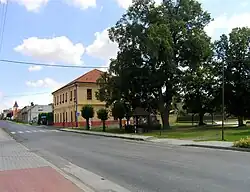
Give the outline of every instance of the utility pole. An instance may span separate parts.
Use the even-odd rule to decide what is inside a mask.
[[[221,137],[222,141],[226,140],[224,138],[224,127],[225,111],[225,96],[224,98],[225,94],[225,87],[224,89],[225,81],[225,77],[224,64],[224,60],[222,60],[222,122]]]

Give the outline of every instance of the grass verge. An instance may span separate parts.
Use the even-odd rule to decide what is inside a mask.
[[[221,127],[219,126],[212,126],[193,127],[191,126],[187,127],[187,126],[184,128],[179,125],[178,125],[169,130],[163,130],[160,135],[160,131],[154,131],[149,133],[145,133],[144,135],[149,136],[153,136],[159,138],[166,138],[185,139],[199,141],[212,141],[212,140],[216,141],[220,141],[221,139]],[[226,141],[236,141],[241,139],[242,138],[246,138],[250,136],[250,131],[249,127],[244,127],[240,128],[236,127],[225,127],[224,132],[224,136]]]

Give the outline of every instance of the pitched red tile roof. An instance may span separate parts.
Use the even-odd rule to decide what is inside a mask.
[[[95,69],[93,70],[92,70],[84,74],[73,81],[71,83],[79,82],[84,83],[96,83],[96,82],[100,77],[103,73],[102,71]]]
[[[53,92],[52,94],[62,89],[75,83],[96,83],[96,82],[101,76],[104,72],[97,69],[94,69],[90,71],[77,78],[64,86]]]

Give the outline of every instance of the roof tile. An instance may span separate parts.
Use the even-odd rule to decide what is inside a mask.
[[[64,88],[65,87],[66,87],[75,83],[96,83],[96,82],[101,76],[104,72],[97,69],[94,69],[90,71],[77,78],[64,86],[53,92],[52,94]]]
[[[73,81],[74,82],[89,83],[96,83],[96,82],[100,77],[103,73],[102,71],[95,69],[93,70],[92,70],[84,74]]]

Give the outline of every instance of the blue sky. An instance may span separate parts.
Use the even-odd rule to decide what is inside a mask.
[[[127,7],[131,2],[131,0],[33,0],[9,0],[6,22],[3,41],[3,48],[0,54],[0,59],[18,60],[22,61],[64,64],[70,65],[101,66],[107,66],[110,58],[116,56],[117,46],[109,41],[106,29],[115,24]],[[0,88],[0,109],[12,107],[15,100],[22,106],[29,105],[29,101],[38,104],[45,104],[51,102],[51,97],[50,92],[58,88],[62,85],[81,75],[89,69],[65,69],[49,67],[45,67],[41,68],[32,66],[24,66],[7,63],[1,63]],[[221,33],[227,33],[234,27],[250,26],[250,13],[248,13],[250,5],[247,0],[200,0],[206,10],[211,13],[214,20],[206,29],[207,33],[214,39],[218,38]],[[6,0],[0,0],[0,17],[2,14],[2,9],[6,4]],[[45,94],[36,95],[36,93],[45,93]]]

